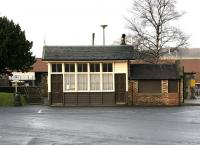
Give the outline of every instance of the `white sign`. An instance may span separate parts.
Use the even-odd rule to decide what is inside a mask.
[[[12,72],[12,75],[15,76],[19,76],[19,77],[21,81],[30,80],[35,80],[35,72],[24,72],[26,73],[18,72]],[[13,80],[13,78],[11,77],[8,79]]]
[[[15,82],[19,81],[20,80],[20,76],[16,75],[13,75],[11,79]]]

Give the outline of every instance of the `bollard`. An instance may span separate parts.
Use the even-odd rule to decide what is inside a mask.
[[[14,93],[14,106],[22,106],[20,94],[18,93]]]

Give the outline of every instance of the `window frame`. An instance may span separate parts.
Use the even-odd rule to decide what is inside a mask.
[[[114,89],[114,74],[112,73],[103,73],[102,76],[102,91],[113,91]],[[109,75],[107,76],[111,75],[112,80],[113,81],[109,82],[110,80],[109,79],[106,81],[108,84],[107,88],[108,87],[109,88],[109,85],[112,85],[111,87],[113,88],[111,89],[104,89],[104,75]]]
[[[76,74],[74,73],[66,73],[68,74],[64,74],[64,81],[63,79],[64,83],[64,90],[63,88],[64,92],[66,91],[67,92],[72,92],[76,91]],[[74,89],[73,90],[71,89],[66,89],[67,82],[66,79],[68,75],[71,77],[71,75],[74,75]],[[71,88],[71,81],[69,85],[70,85]],[[70,78],[70,80],[71,80],[71,79]]]
[[[102,63],[102,71],[103,73],[108,72],[111,72],[109,73],[113,72],[113,63]],[[109,66],[111,65],[111,71],[109,70]],[[105,68],[104,69],[104,67],[105,67]]]
[[[52,63],[51,66],[51,71],[52,75],[54,73],[62,73],[63,69],[62,67],[62,63]],[[59,67],[58,69],[58,64],[61,68],[61,71],[58,71]],[[55,71],[53,71],[53,67],[55,64]]]
[[[179,81],[177,80],[168,80],[168,93],[178,93],[179,91]],[[176,92],[175,89],[171,89],[171,87],[174,88],[174,84],[170,84],[175,82],[176,84]],[[170,86],[171,85],[173,86]]]
[[[88,74],[84,73],[77,73],[77,82],[75,83],[77,83],[76,87],[77,86],[76,90],[78,91],[76,92],[88,92],[89,90],[88,83],[89,85],[88,78]],[[86,83],[86,89],[79,89],[79,84],[81,84],[81,82],[79,82],[79,77],[83,75],[87,76],[86,77],[87,82]]]
[[[90,85],[90,91],[93,91],[91,92],[96,91],[101,91],[101,74],[99,73],[90,73],[90,77],[89,75],[90,79],[90,83],[89,81]],[[97,85],[98,84],[94,82],[96,81],[92,82],[92,78],[91,80],[92,76],[98,76],[99,81],[98,79],[99,82],[98,83],[99,87],[98,85],[99,89],[93,89],[92,88],[93,83],[92,85],[93,82],[95,84],[93,85]],[[96,88],[96,86],[94,87]]]
[[[87,73],[88,71],[88,63],[77,63],[77,73]],[[81,71],[79,71],[79,65],[81,65]],[[86,64],[86,71],[84,71],[84,67]]]
[[[64,69],[65,73],[75,73],[75,63],[65,63],[64,65]],[[66,67],[67,69],[66,65],[68,65],[68,70],[70,71],[66,71]],[[71,67],[72,65],[74,67],[72,72]]]
[[[62,62],[55,63],[57,62],[52,62],[49,69],[50,74],[62,74],[63,76],[63,92],[114,92],[115,90],[115,86],[114,81],[115,83],[114,76],[114,66],[113,62],[91,62]],[[103,89],[103,76],[104,74],[108,74],[111,75],[112,79],[110,86],[112,85],[112,89],[106,90],[108,89]],[[79,73],[81,75],[87,75],[86,90],[78,89],[78,83],[79,85],[78,77]],[[112,72],[103,72],[103,64],[111,64],[112,68]],[[98,84],[92,88],[92,83],[91,76],[94,75],[98,75],[97,81],[100,83]],[[52,72],[52,64],[55,65],[55,64],[59,64],[60,65],[59,67],[63,70],[60,72]],[[70,80],[68,75],[76,76],[74,77],[72,81],[73,83],[74,81],[76,82],[71,85],[74,85],[73,89],[67,89],[68,85],[70,84]],[[93,65],[94,65],[94,72],[92,71],[91,73],[90,69],[91,71],[90,66]],[[85,64],[85,70],[87,65],[87,73],[86,71],[83,71],[83,64]],[[79,72],[80,71],[80,67],[78,71],[78,65],[80,66],[81,63],[82,65],[81,72]],[[74,69],[71,70],[71,66],[69,65],[74,65]],[[93,83],[95,83],[95,79],[94,77]],[[70,85],[69,88],[71,88]],[[68,67],[67,69],[65,68]],[[110,78],[109,80],[111,80]],[[75,90],[74,88],[75,86]]]
[[[90,68],[90,73],[100,73],[100,63],[91,63],[89,64]],[[93,64],[94,70],[91,70],[91,67]],[[98,68],[99,70],[97,72],[97,66],[98,64]]]

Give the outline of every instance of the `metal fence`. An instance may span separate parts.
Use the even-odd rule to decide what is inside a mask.
[[[26,87],[27,86],[19,86],[18,88],[18,92],[22,95],[26,96],[27,98],[28,103],[31,104],[42,104],[43,102],[42,88],[39,86],[33,86],[35,87],[30,86]],[[0,87],[0,92],[14,93],[15,91],[15,87],[7,86],[9,87],[5,86],[4,87]]]

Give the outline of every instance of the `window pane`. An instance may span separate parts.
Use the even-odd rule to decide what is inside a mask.
[[[104,64],[103,65],[103,72],[112,72],[112,63],[106,63]]]
[[[90,77],[90,89],[93,90],[100,90],[100,74],[91,74]]]
[[[100,72],[100,64],[90,64],[90,72]]]
[[[75,72],[75,64],[70,64],[70,72]]]
[[[69,75],[65,75],[65,89],[68,90],[75,90],[75,75],[73,74],[67,74]]]
[[[62,64],[52,64],[52,72],[62,72]]]
[[[161,80],[138,80],[138,92],[141,93],[161,93]]]
[[[113,75],[111,74],[103,74],[103,90],[113,90]]]
[[[94,64],[90,64],[90,72],[94,72]]]
[[[56,72],[56,64],[52,64],[52,72]]]
[[[78,72],[82,72],[82,64],[78,64]]]
[[[103,64],[103,72],[107,72],[107,64]]]
[[[171,93],[177,93],[178,91],[178,80],[168,80],[168,92]]]
[[[69,68],[69,64],[65,64],[65,72],[70,72]]]
[[[78,64],[78,72],[87,72],[87,64]]]
[[[78,74],[77,77],[78,90],[87,90],[88,86],[88,75],[86,74]]]
[[[100,64],[95,64],[95,72],[100,72]]]
[[[83,72],[87,72],[87,64],[83,64]]]
[[[112,64],[110,62],[108,65],[108,72],[112,72]]]
[[[57,72],[62,72],[62,64],[57,64]]]

